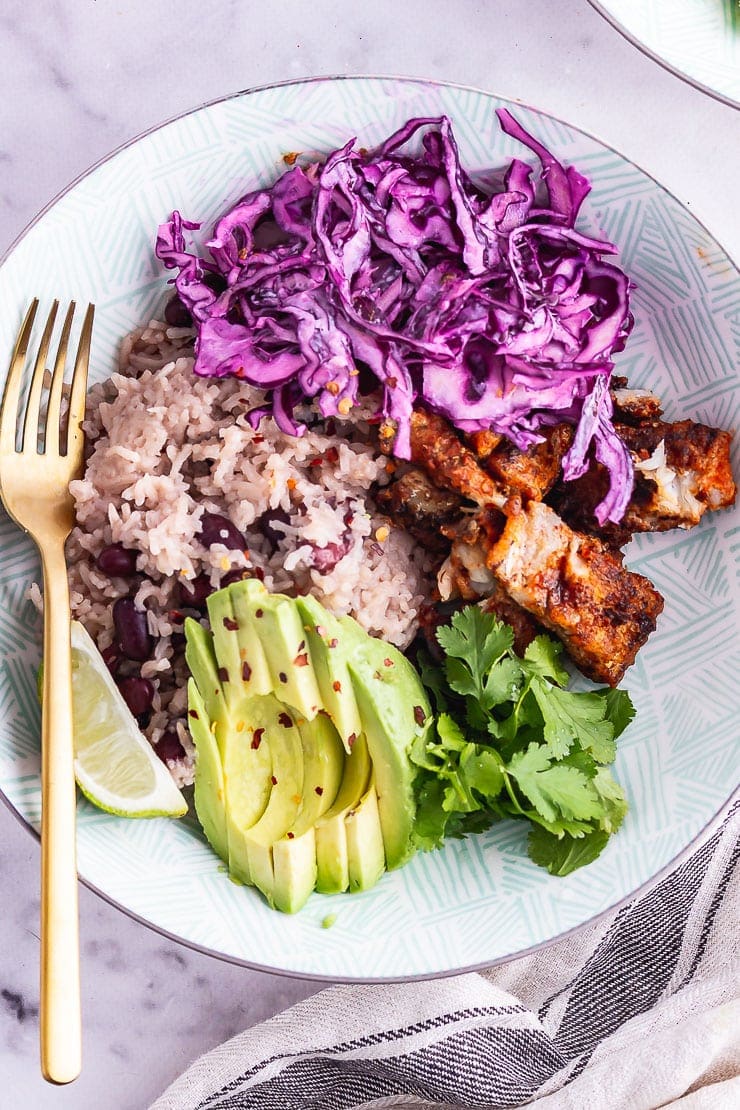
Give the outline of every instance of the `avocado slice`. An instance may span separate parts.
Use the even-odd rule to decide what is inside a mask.
[[[321,713],[312,721],[298,725],[301,738],[304,774],[301,804],[295,822],[285,835],[265,850],[272,853],[273,882],[271,896],[273,905],[284,912],[292,913],[300,909],[314,889],[317,872],[314,824],[331,807],[339,790],[345,763],[344,749],[338,734],[328,716]],[[263,860],[261,866],[266,882],[269,875],[269,860]]]
[[[196,812],[207,839],[220,858],[228,863],[228,838],[225,805],[225,793],[221,760],[215,738],[211,730],[209,718],[204,703],[194,679],[190,678],[188,682],[189,728],[196,747],[196,761],[194,795]]]
[[[215,656],[213,636],[194,619],[185,621],[186,657],[192,676],[188,686],[190,731],[196,746],[195,793],[196,812],[209,841],[237,878],[244,879],[245,871],[240,848],[245,831],[258,820],[266,808],[271,792],[272,758],[268,743],[260,742],[266,727],[259,734],[261,699],[247,697],[245,693],[228,703],[218,671],[221,661]],[[215,816],[220,808],[224,820]]]
[[[268,664],[271,680],[271,687],[277,697],[295,710],[307,720],[313,720],[321,707],[321,699],[308,646],[306,634],[294,599],[280,594],[266,594],[249,598],[244,615],[250,614],[252,628],[259,638]]]
[[[413,833],[416,809],[413,785],[415,769],[409,758],[409,751],[419,735],[423,735],[431,723],[431,708],[423,686],[413,666],[395,647],[365,634],[351,618],[341,618],[340,622],[354,646],[349,654],[348,665],[372,764],[388,870],[402,866],[414,852]]]
[[[226,695],[235,695],[238,688],[242,695],[266,695],[273,692],[272,678],[260,637],[254,627],[251,618],[252,606],[261,598],[269,596],[263,584],[255,579],[247,579],[236,583],[211,595],[207,603],[216,652],[230,680]]]
[[[374,886],[385,869],[385,852],[376,791],[373,781],[356,807],[348,811],[344,819],[347,847],[349,886],[350,892],[367,890]]]
[[[346,757],[344,774],[340,788],[333,805],[315,824],[316,861],[317,865],[316,890],[323,893],[337,893],[347,889],[350,881],[345,818],[350,810],[358,806],[367,789],[372,770],[367,743],[364,735],[360,734],[354,744],[350,755]]]
[[[185,655],[187,664],[195,681],[205,707],[209,722],[217,718],[224,708],[223,692],[217,672],[218,667],[213,646],[213,639],[209,631],[192,618],[187,617],[184,623],[184,629],[186,637],[186,646]]]
[[[361,730],[360,717],[347,664],[346,634],[338,620],[323,607],[314,596],[297,597],[295,603],[300,615],[309,648],[323,707],[332,719],[348,751]]]
[[[258,631],[254,628],[251,618],[252,605],[258,598],[268,596],[268,592],[262,583],[255,579],[248,579],[233,584],[229,587],[234,615],[239,627],[237,633],[241,666],[241,677],[246,689],[255,694],[267,694],[273,692],[272,676]]]
[[[238,846],[238,858],[235,857],[230,839],[230,869],[240,878],[257,886],[273,905],[274,875],[272,860],[272,845],[291,830],[299,813],[303,796],[304,768],[301,736],[294,714],[271,694],[259,700],[260,719],[265,730],[272,759],[271,788],[267,804],[260,818],[243,832],[243,837]]]

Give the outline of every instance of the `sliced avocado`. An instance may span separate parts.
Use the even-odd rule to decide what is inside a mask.
[[[196,812],[208,841],[223,861],[228,862],[228,842],[223,775],[220,756],[204,703],[193,678],[188,680],[189,726],[196,748],[194,797]]]
[[[415,770],[409,756],[412,743],[430,726],[431,710],[424,688],[414,668],[400,651],[387,643],[366,635],[350,618],[341,618],[340,622],[355,645],[349,655],[348,664],[372,763],[388,870],[401,866],[414,852],[413,835],[416,807],[413,785]]]
[[[251,615],[253,604],[258,598],[269,596],[263,584],[255,579],[246,579],[216,592],[209,597],[207,604],[217,654],[229,681],[226,687],[227,699],[248,695],[266,695],[273,692],[273,682],[261,640],[253,626]]]
[[[266,808],[271,791],[272,760],[269,744],[260,742],[266,728],[259,734],[261,699],[243,695],[228,704],[218,672],[221,661],[215,654],[213,636],[196,621],[189,619],[185,622],[186,657],[192,676],[189,686],[189,726],[196,748],[196,810],[209,840],[237,877],[242,878],[244,870],[241,860],[241,848],[244,832],[258,820]],[[223,824],[216,821],[215,810],[223,809]],[[213,765],[217,756],[221,775]],[[210,839],[213,833],[217,843]]]
[[[348,751],[361,729],[360,717],[347,665],[346,633],[336,618],[329,612],[311,595],[297,598],[295,603],[299,612],[309,648],[323,707],[330,715]]]
[[[278,594],[267,594],[249,599],[247,611],[251,613],[252,626],[262,645],[269,669],[275,696],[293,708],[307,720],[313,720],[321,706],[321,699],[302,622],[294,599]]]
[[[303,753],[300,732],[296,724],[295,713],[271,695],[258,701],[272,759],[271,788],[266,808],[257,822],[243,832],[243,854],[240,847],[238,863],[239,868],[238,877],[257,886],[272,903],[274,884],[272,845],[290,831],[295,822],[301,806],[304,780]],[[234,871],[232,844],[230,838],[230,869]]]
[[[270,695],[245,700],[243,704],[243,717],[217,722],[216,733],[223,770],[229,854],[228,858],[230,874],[248,884],[250,874],[246,838],[268,809],[274,788],[275,764],[281,753],[280,744],[275,745],[274,718],[284,708]]]
[[[305,902],[314,888],[317,874],[316,850],[314,824],[334,804],[342,779],[345,761],[344,749],[338,733],[327,716],[321,712],[314,720],[300,725],[304,765],[304,779],[301,805],[295,823],[285,836],[272,845],[274,878],[273,899],[274,906],[284,912],[296,912]]]
[[[224,708],[223,690],[217,674],[218,665],[213,648],[213,639],[209,631],[192,618],[186,618],[184,625],[186,644],[185,656],[188,667],[195,680],[206,710],[209,721],[215,720]]]
[[[253,694],[264,695],[272,692],[272,678],[260,637],[251,620],[252,605],[256,598],[267,596],[267,591],[263,584],[255,579],[248,579],[232,584],[229,588],[234,615],[239,627],[237,632],[242,680],[246,688]]]
[[[348,853],[345,820],[347,813],[359,804],[367,789],[372,769],[366,739],[361,733],[354,744],[350,755],[346,757],[344,774],[338,794],[332,807],[316,822],[315,829],[317,873],[316,890],[325,893],[336,893],[347,889],[349,884]]]
[[[292,839],[283,838],[273,845],[273,885],[268,900],[273,907],[285,913],[296,913],[303,907],[314,889],[317,873],[315,830],[311,826],[303,834]]]
[[[348,811],[344,820],[346,835],[348,860],[349,888],[350,892],[366,890],[375,885],[385,869],[385,851],[375,786],[371,781],[370,786],[356,807]]]

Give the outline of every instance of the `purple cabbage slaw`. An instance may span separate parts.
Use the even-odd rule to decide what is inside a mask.
[[[186,249],[185,232],[199,229],[176,213],[158,231],[156,253],[167,268],[176,269],[175,287],[197,330],[195,372],[205,377],[237,376],[266,391],[265,405],[249,414],[254,427],[269,412],[283,431],[296,436],[304,431],[293,410],[311,398],[325,417],[346,415],[359,398],[359,364],[372,373],[383,393],[379,414],[394,433],[394,453],[404,459],[410,457],[410,418],[416,401],[446,416],[462,433],[493,429],[524,450],[542,440],[541,429],[566,420],[576,426],[574,441],[562,464],[566,481],[587,471],[591,452],[607,470],[611,485],[595,513],[599,523],[620,521],[632,494],[633,472],[630,454],[614,430],[609,386],[613,354],[622,349],[632,326],[627,275],[602,256],[616,253],[614,245],[576,232],[574,225],[590,183],[571,166],[566,168],[503,109],[497,112],[501,129],[534,152],[540,163],[540,189],[533,183],[533,168],[516,158],[509,164],[501,191],[485,192],[462,169],[449,118],[413,118],[372,153],[355,149],[353,139],[322,162],[293,166],[270,187],[247,194],[217,222],[204,258]],[[402,147],[422,130],[421,155],[404,154]]]

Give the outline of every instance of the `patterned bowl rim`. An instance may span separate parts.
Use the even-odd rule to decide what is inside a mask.
[[[642,54],[668,72],[718,101],[736,109],[740,109],[740,101],[716,88],[703,83],[686,71],[656,52],[641,39],[636,36],[617,16],[598,0],[588,0],[591,5],[607,22]]]
[[[331,977],[313,972],[291,970],[240,958],[185,938],[160,926],[126,906],[82,876],[78,879],[84,886],[117,910],[156,933],[189,949],[231,964],[253,970],[301,980],[343,983],[394,983],[438,979],[480,971],[531,955],[595,925],[648,891],[689,858],[695,848],[719,828],[736,801],[740,801],[740,787],[734,788],[715,814],[683,848],[656,873],[630,892],[593,916],[545,940],[488,961],[431,972],[406,975],[364,977],[341,975]],[[171,124],[210,107],[254,94],[291,86],[350,81],[380,81],[455,89],[516,104],[578,132],[609,150],[637,170],[685,209],[683,202],[651,174],[610,144],[588,131],[524,101],[475,86],[437,79],[387,74],[328,74],[267,83],[211,99],[148,128],[122,143],[84,170],[65,186],[34,216],[0,257],[0,269],[26,236],[57,203],[93,172],[148,136],[162,130]],[[15,807],[5,794],[0,783],[0,799],[21,824],[39,842],[41,836]],[[716,236],[696,215],[692,207],[691,217],[723,251],[737,273],[739,265]]]

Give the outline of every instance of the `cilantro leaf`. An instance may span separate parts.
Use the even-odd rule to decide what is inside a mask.
[[[444,675],[440,667],[436,665],[428,651],[422,650],[417,655],[417,664],[423,684],[431,694],[436,710],[441,713],[447,709],[449,700]]]
[[[495,751],[471,744],[461,757],[460,762],[460,767],[470,787],[485,798],[495,799],[501,791],[504,781],[503,762]]]
[[[479,674],[485,673],[513,645],[513,630],[483,611],[477,606],[468,606],[453,615],[451,625],[438,628],[436,634],[438,642],[448,656],[466,660],[473,672]]]
[[[621,787],[614,779],[607,767],[599,767],[593,780],[593,785],[602,803],[602,813],[599,820],[600,827],[609,833],[617,832],[628,810],[627,800]]]
[[[615,739],[621,735],[635,717],[635,708],[627,691],[607,688],[603,696],[605,704],[605,717],[613,726]]]
[[[530,688],[542,713],[544,721],[544,738],[554,757],[566,756],[574,740],[578,742],[582,748],[590,752],[598,762],[611,762],[614,758],[613,725],[604,719],[606,701],[596,693],[576,693],[560,689],[538,676],[534,676]]]
[[[601,807],[598,795],[587,776],[576,767],[554,763],[547,745],[530,744],[525,752],[514,753],[506,769],[516,780],[518,787],[544,818],[554,823],[561,815],[566,818],[585,819],[599,816]]]
[[[567,690],[569,677],[560,660],[562,647],[545,635],[535,638],[521,657],[513,650],[513,630],[475,605],[456,612],[449,626],[439,628],[436,636],[446,656],[441,666],[423,652],[418,655],[422,679],[434,702],[437,713],[434,727],[415,739],[408,756],[419,769],[414,786],[417,803],[415,839],[419,848],[434,848],[450,837],[462,837],[488,828],[497,820],[507,817],[531,822],[530,857],[554,875],[565,875],[596,858],[623,820],[628,807],[624,794],[607,767],[615,756],[615,739],[633,718],[634,709],[627,693],[603,689],[586,693]]]
[[[522,668],[517,660],[513,658],[504,658],[495,664],[490,671],[484,685],[484,704],[487,709],[517,699],[521,691]]]
[[[534,826],[530,832],[528,842],[528,853],[533,862],[547,870],[550,874],[563,877],[594,861],[602,851],[609,839],[609,833],[599,829],[577,838],[567,834],[559,837],[538,826]]]
[[[558,661],[562,651],[562,646],[556,641],[544,635],[538,635],[525,649],[523,660],[523,665],[529,674],[551,679],[562,687],[566,686],[569,680],[569,674]]]
[[[437,719],[437,732],[444,748],[455,751],[462,752],[466,746],[466,740],[462,730],[449,713],[440,713]]]

